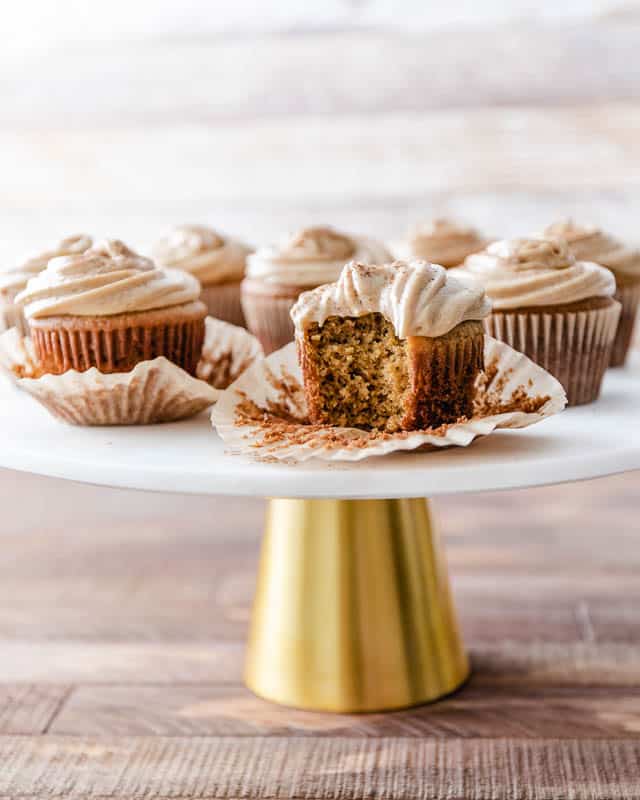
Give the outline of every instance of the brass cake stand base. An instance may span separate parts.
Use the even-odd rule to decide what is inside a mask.
[[[369,500],[321,500],[275,499],[270,501],[248,647],[245,679],[250,689],[266,699],[297,708],[339,712],[362,712],[396,709],[436,700],[458,688],[469,675],[469,665],[462,644],[452,602],[444,557],[425,499]]]

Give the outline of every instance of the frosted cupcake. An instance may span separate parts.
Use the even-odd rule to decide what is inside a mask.
[[[565,240],[535,238],[495,241],[484,252],[467,257],[464,267],[453,271],[456,276],[483,286],[494,308],[486,323],[488,333],[526,355],[556,377],[566,390],[569,405],[584,404],[598,398],[605,369],[608,364],[620,313],[620,304],[614,300],[615,278],[609,270],[595,263],[576,260]]]
[[[278,244],[261,248],[248,257],[247,264],[247,275],[242,285],[242,302],[248,329],[260,340],[266,354],[276,350],[293,340],[294,330],[290,315],[290,310],[301,293],[337,279],[345,263],[351,260],[367,263],[382,263],[391,259],[384,245],[372,239],[347,235],[328,227],[310,227],[283,238]]]
[[[608,268],[614,273],[617,285],[615,298],[623,305],[615,339],[612,350],[610,366],[622,366],[626,359],[631,343],[640,300],[640,250],[627,247],[618,240],[596,228],[579,226],[570,221],[561,221],[549,226],[545,231],[546,235],[560,236],[566,240],[576,258],[594,262]]]
[[[161,266],[183,270],[196,277],[202,286],[201,299],[206,305],[211,316],[236,325],[244,326],[245,322],[240,300],[240,285],[245,272],[246,259],[252,249],[235,239],[225,237],[207,227],[199,225],[185,225],[174,229],[170,234],[159,241],[153,249],[154,260]]]
[[[75,235],[64,239],[50,249],[31,256],[19,265],[0,271],[0,332],[16,326],[22,335],[27,334],[27,324],[21,307],[15,303],[15,298],[26,286],[29,280],[46,268],[48,263],[52,258],[83,253],[92,246],[92,239],[85,235]]]
[[[319,287],[300,296],[292,311],[309,415],[313,423],[391,431],[431,428],[472,416],[476,379],[484,367],[484,334],[482,322],[491,309],[482,288],[466,285],[450,276],[443,267],[415,260],[377,266],[352,262],[345,265],[337,282]]]
[[[467,256],[482,250],[488,244],[488,240],[471,227],[464,226],[447,219],[439,218],[414,226],[409,232],[404,240],[393,242],[390,246],[394,256],[401,259],[420,259],[449,268],[461,265]]]
[[[25,289],[15,299],[24,309],[39,367],[46,373],[61,374],[73,369],[82,372],[95,367],[102,373],[128,372],[141,362],[163,356],[194,376],[204,340],[206,306],[199,300],[200,285],[194,277],[182,271],[159,269],[152,261],[137,254],[117,240],[108,240],[96,245],[83,253],[53,258],[40,274],[30,279]]]

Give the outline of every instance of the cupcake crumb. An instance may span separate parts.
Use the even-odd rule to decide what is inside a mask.
[[[250,429],[244,438],[251,441],[251,448],[256,451],[267,448],[271,454],[292,447],[301,447],[307,449],[322,448],[329,451],[342,450],[362,450],[377,442],[393,440],[400,441],[412,436],[417,431],[401,431],[394,433],[378,430],[367,430],[337,427],[326,424],[312,424],[304,412],[304,398],[302,386],[294,376],[284,371],[282,377],[277,377],[269,370],[268,381],[275,396],[268,399],[264,407],[259,405],[244,392],[237,390],[239,401],[235,409],[234,427]],[[498,365],[496,361],[489,364],[477,381],[473,419],[518,411],[525,413],[537,413],[548,401],[550,396],[530,396],[524,386],[518,386],[505,398],[505,389],[511,377],[511,370],[498,374]],[[454,422],[420,430],[419,432],[438,437],[445,437],[452,426],[470,421],[470,417],[461,417]],[[262,461],[285,463],[272,455],[265,456],[256,456]],[[416,449],[422,450],[441,449],[428,444]]]

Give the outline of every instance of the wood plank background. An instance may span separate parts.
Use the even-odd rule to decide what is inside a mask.
[[[53,7],[41,0],[13,4],[5,19],[6,45],[0,53],[0,258],[10,261],[70,230],[87,229],[98,235],[116,235],[144,248],[170,225],[184,221],[207,221],[258,244],[302,223],[327,222],[386,237],[402,234],[409,223],[436,213],[459,215],[496,236],[530,232],[562,214],[596,222],[631,240],[638,240],[636,210],[640,202],[640,64],[635,54],[640,36],[640,3],[599,0],[573,0],[567,3],[484,2],[422,3],[417,0],[333,0],[328,4],[234,3],[111,2],[106,8],[64,0]]]
[[[0,471],[0,798],[328,798],[468,798],[492,800],[640,797],[640,605],[637,473],[578,485],[443,500],[439,503],[455,593],[475,672],[466,690],[439,704],[394,714],[365,716],[308,714],[267,704],[248,693],[241,684],[243,652],[257,560],[263,501],[152,495],[95,488]],[[432,213],[458,215],[495,236],[524,234],[563,214],[599,224],[637,242],[640,195],[640,4],[637,0],[487,1],[332,0],[322,3],[183,0],[112,0],[108,3],[22,1],[3,9],[0,68],[0,258],[5,264],[74,230],[119,237],[144,249],[171,224],[203,220],[257,244],[303,223],[331,223],[387,238]]]
[[[509,798],[636,798],[640,790],[640,603],[637,504],[638,473],[571,485],[496,494],[444,498],[435,504],[445,536],[456,601],[475,670],[466,689],[441,703],[391,714],[339,715],[302,712],[275,706],[252,696],[242,685],[242,659],[257,560],[264,502],[256,500],[168,496],[92,487],[3,471],[0,475],[1,539],[0,588],[0,797],[145,798]]]

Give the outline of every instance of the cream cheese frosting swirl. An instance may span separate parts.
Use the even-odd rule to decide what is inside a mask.
[[[89,249],[93,245],[92,238],[83,234],[67,237],[51,248],[30,257],[20,264],[0,272],[0,292],[5,292],[16,294],[26,286],[30,278],[44,270],[50,260],[56,257],[80,254]]]
[[[404,338],[411,336],[437,337],[446,334],[462,322],[470,320],[481,320],[490,313],[490,304],[481,288],[456,280],[441,266],[418,260],[398,261],[380,266],[366,265],[353,261],[345,265],[337,282],[322,286],[302,294],[290,313],[297,331],[301,331],[314,322],[321,324],[331,316],[356,317],[370,313],[379,312],[393,324],[397,337]]]
[[[423,259],[449,268],[462,264],[466,257],[481,250],[487,245],[487,241],[474,229],[443,218],[438,218],[428,222],[417,225],[409,232],[406,240],[392,244],[392,251],[400,258],[414,258]]]
[[[261,248],[249,256],[247,263],[247,276],[270,283],[289,286],[312,287],[336,280],[346,262],[353,259],[361,262],[380,263],[391,259],[390,255],[384,245],[374,240],[362,237],[351,237],[336,231],[329,227],[309,227],[294,234],[285,236],[278,244]]]
[[[178,270],[159,269],[151,260],[139,255],[117,240],[105,240],[81,254],[59,257],[50,260],[46,269],[29,280],[26,289],[17,296],[16,303],[23,305],[27,318],[39,318],[57,315],[90,316],[103,316],[171,307],[197,300],[200,294],[200,284],[193,276]]]
[[[204,285],[208,285],[241,280],[244,274],[246,259],[251,249],[235,239],[223,237],[212,229],[202,225],[186,225],[176,228],[155,245],[153,252],[156,262],[162,266],[180,269],[193,275]]]
[[[576,260],[565,241],[561,239],[521,238],[494,242],[485,251],[468,257],[463,268],[454,270],[455,276],[472,283],[477,283],[484,287],[496,310],[569,304],[590,298],[612,296],[615,291],[615,278],[611,271],[595,263]]]
[[[567,241],[572,252],[576,259],[595,262],[623,275],[640,275],[640,250],[628,247],[612,236],[595,227],[585,227],[577,225],[571,220],[564,220],[554,223],[546,228],[543,235],[561,237]]]

